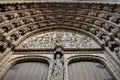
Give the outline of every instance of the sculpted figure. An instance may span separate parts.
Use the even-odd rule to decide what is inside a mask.
[[[112,22],[117,23],[118,16],[112,16],[110,19]]]
[[[6,49],[8,44],[6,43],[8,42],[4,42],[0,41],[0,52],[4,52]]]
[[[15,41],[19,38],[19,34],[17,33],[13,33],[11,36],[11,40]]]
[[[84,20],[88,23],[93,24],[94,23],[94,19],[87,18]]]
[[[5,6],[4,9],[5,7],[5,11],[10,11],[15,10],[15,7],[11,5],[9,6]]]
[[[16,28],[23,25],[24,24],[22,20],[14,22],[11,24]]]
[[[89,30],[92,34],[97,35],[99,31],[98,29],[89,27],[88,32]]]
[[[98,20],[95,21],[95,25],[96,25],[100,27],[101,27],[101,26],[103,22]]]
[[[119,5],[115,7],[117,8],[114,9],[114,11],[120,14],[120,6]]]
[[[5,32],[4,29],[0,28],[0,34],[3,34]]]
[[[110,41],[110,37],[106,36],[108,35],[103,35],[102,38],[103,41],[106,42]]]
[[[10,24],[7,25],[3,26],[2,29],[6,32],[8,32],[14,28],[15,27]]]
[[[110,13],[113,9],[114,8],[109,5],[107,3],[103,8],[103,10],[108,11],[110,11]]]
[[[113,29],[112,28],[111,33],[115,34],[119,32],[120,32],[120,29],[117,27]]]
[[[5,22],[5,17],[4,16],[0,16],[0,23]]]
[[[117,36],[120,41],[120,32],[119,33],[118,31]]]
[[[90,16],[94,16],[95,14],[95,12],[89,12],[88,15]]]
[[[15,15],[13,14],[8,14],[4,16],[7,18],[5,19],[10,20],[15,18]]]
[[[108,43],[108,47],[113,51],[119,44],[115,41],[109,41]]]
[[[120,58],[120,46],[119,46],[115,48],[114,51],[119,58]]]
[[[26,30],[25,29],[23,30],[19,30],[18,34],[21,35],[22,35],[26,34]]]
[[[18,13],[19,17],[24,17],[25,16],[25,12],[20,12],[22,13]]]
[[[4,40],[6,40],[5,36],[1,35],[0,36],[0,52],[4,52],[6,49],[8,45],[6,41]]]
[[[50,80],[63,80],[63,73],[64,69],[63,64],[63,56],[61,55],[64,55],[60,52],[56,52],[54,56],[54,61],[53,62],[51,75]]]
[[[102,13],[101,14],[100,13],[98,17],[103,19],[105,15],[106,14]]]
[[[97,33],[97,37],[102,40],[104,35],[106,35],[100,31]]]
[[[94,4],[92,7],[92,9],[99,10],[101,9],[101,5]]]

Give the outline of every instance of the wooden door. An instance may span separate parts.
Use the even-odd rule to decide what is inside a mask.
[[[48,64],[41,62],[23,62],[25,63],[21,63],[17,64],[10,68],[10,69],[7,73],[3,78],[2,80],[47,80],[48,72]]]
[[[74,62],[68,65],[70,66],[68,67],[69,73],[69,80],[114,80],[116,79],[112,79],[112,77],[106,69],[106,67],[102,64],[98,62],[86,61],[81,61],[77,62]]]

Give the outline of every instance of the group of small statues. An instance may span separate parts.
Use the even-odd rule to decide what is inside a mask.
[[[45,4],[38,3],[34,3],[32,4],[28,3],[25,3],[21,4],[15,4],[17,5],[13,4],[15,5],[11,4],[7,5],[8,4],[2,5],[1,3],[1,10],[0,8],[1,12],[13,11],[18,10],[24,9],[22,10],[26,9],[37,8],[47,7],[49,6],[51,7],[55,7],[53,6],[57,7],[59,6],[64,7],[65,5],[61,4],[56,4],[58,5],[54,4],[51,4],[53,5],[46,3],[47,4],[43,3]],[[113,9],[113,12],[118,12],[119,14],[119,5],[115,5],[117,6],[113,8],[114,5],[104,4],[102,7],[102,4],[92,4],[94,5],[89,4],[85,3],[87,4],[77,4],[77,6],[73,5],[75,6],[72,6],[72,4],[65,4],[67,5],[66,6],[70,7],[79,7],[83,9],[84,9],[88,8],[92,10],[93,9],[103,10],[112,12]],[[113,22],[117,24],[120,22],[120,17],[117,16],[117,17],[110,14],[93,11],[91,12],[88,10],[89,11],[83,10],[82,9],[80,13],[79,11],[80,14],[93,16],[101,18],[112,21]],[[33,11],[18,13],[14,13],[6,15],[3,16],[6,17],[7,21],[8,20],[16,18],[25,16],[29,16],[31,13],[31,15],[35,13],[36,14],[38,12],[38,13],[42,11],[37,11],[35,11],[37,10]],[[75,15],[76,11],[73,10],[69,11],[70,10],[66,11],[68,10],[64,11],[64,13],[74,13]],[[56,10],[51,11],[47,10],[43,10],[43,12],[50,12],[54,13],[55,11]],[[2,19],[3,20],[1,17],[0,20],[1,18],[0,23]],[[63,12],[62,9],[61,12]],[[60,10],[59,11],[60,13]]]
[[[29,26],[24,29],[22,29],[10,35],[10,39],[13,41],[17,41],[20,37],[21,36],[25,35],[26,33],[34,30],[37,29],[38,25],[32,25],[30,26]]]

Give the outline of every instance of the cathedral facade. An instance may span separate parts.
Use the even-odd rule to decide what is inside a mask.
[[[83,1],[81,0],[75,1],[71,0],[65,1],[61,0],[41,1],[36,0],[34,1],[31,0],[27,1],[20,0],[22,1],[1,1],[0,4],[0,80],[120,80],[120,2],[119,0],[107,2],[107,0],[91,0],[93,1],[87,0]]]

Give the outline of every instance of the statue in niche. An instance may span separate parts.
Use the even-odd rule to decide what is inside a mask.
[[[57,51],[54,55],[54,59],[53,63],[52,68],[50,79],[51,80],[63,80],[63,73],[64,69],[63,64],[63,54],[62,53],[58,51],[58,53]]]

